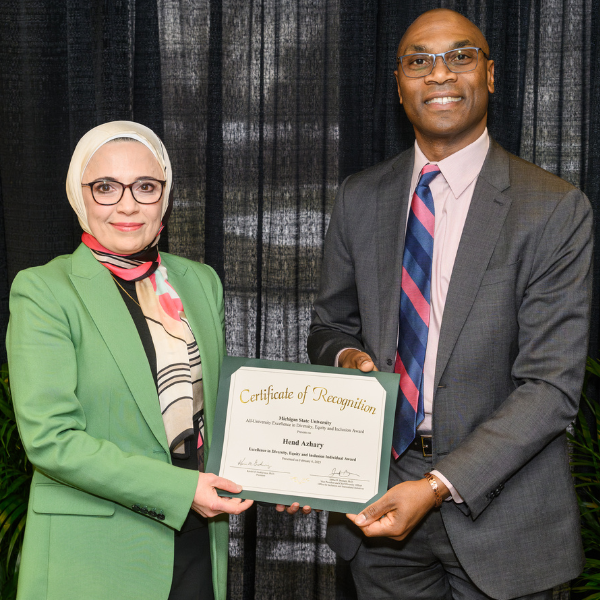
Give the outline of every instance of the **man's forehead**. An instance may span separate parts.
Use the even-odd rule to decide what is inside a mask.
[[[468,46],[486,47],[487,44],[483,35],[476,25],[461,15],[453,11],[439,9],[425,13],[410,25],[402,37],[399,47],[402,53],[411,52],[442,52],[450,49]]]
[[[434,53],[434,51],[443,51],[474,46],[476,45],[473,39],[466,38],[459,39],[449,42],[441,42],[442,49],[439,43],[412,43],[405,47],[406,52],[415,52]]]

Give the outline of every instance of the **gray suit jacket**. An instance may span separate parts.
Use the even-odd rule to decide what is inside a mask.
[[[434,465],[455,487],[466,503],[445,502],[442,507],[443,520],[457,556],[470,577],[488,595],[501,599],[524,595],[567,581],[579,573],[583,563],[577,503],[568,463],[565,429],[577,413],[587,348],[591,287],[592,219],[591,206],[584,194],[563,180],[506,152],[493,141],[477,182],[455,262],[446,301],[437,356],[433,415]],[[381,371],[393,371],[396,348],[404,235],[414,154],[412,150],[346,179],[339,190],[326,240],[320,292],[316,301],[308,343],[312,363],[332,365],[339,350],[349,347],[364,348]],[[328,542],[346,560],[355,556],[362,534],[340,515],[331,515]]]

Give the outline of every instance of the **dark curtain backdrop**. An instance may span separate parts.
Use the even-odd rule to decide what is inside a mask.
[[[398,103],[393,76],[397,43],[406,26],[422,11],[439,6],[457,9],[478,24],[488,39],[496,66],[497,90],[491,101],[490,132],[505,148],[557,174],[584,190],[598,212],[600,195],[600,7],[596,0],[196,0],[2,0],[0,7],[0,337],[4,337],[8,316],[8,289],[17,271],[74,250],[81,232],[65,197],[64,184],[71,153],[80,136],[93,126],[114,119],[132,119],[148,125],[163,138],[171,156],[175,177],[173,213],[160,248],[213,265],[225,285],[228,352],[232,355],[307,362],[305,345],[312,301],[317,288],[323,240],[337,185],[344,177],[409,147],[415,137]],[[231,520],[230,598],[235,599],[350,599],[354,595],[347,567],[337,560],[324,541],[326,515],[283,517],[270,508],[259,507]],[[590,353],[598,357],[600,295],[595,294]]]

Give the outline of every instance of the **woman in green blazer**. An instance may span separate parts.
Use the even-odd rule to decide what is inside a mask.
[[[169,158],[160,140],[147,128],[132,122],[111,122],[93,129],[80,140],[72,159],[67,180],[67,194],[84,230],[83,243],[72,255],[58,257],[46,265],[21,271],[12,285],[7,347],[18,427],[34,470],[18,587],[18,600],[117,600],[121,599],[190,600],[226,597],[228,527],[226,513],[239,514],[252,502],[218,497],[215,487],[236,493],[241,486],[203,471],[205,453],[209,452],[221,360],[225,352],[223,298],[220,280],[210,267],[157,251],[157,242],[167,208],[172,179]]]

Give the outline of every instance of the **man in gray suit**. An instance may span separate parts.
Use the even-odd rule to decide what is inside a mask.
[[[328,542],[351,566],[360,599],[552,598],[550,588],[577,576],[583,565],[577,505],[569,468],[565,431],[577,411],[586,357],[591,287],[592,215],[586,196],[566,182],[504,151],[486,132],[488,94],[494,92],[494,65],[481,30],[456,12],[437,8],[420,16],[408,29],[400,42],[396,75],[400,100],[415,130],[416,147],[345,180],[339,190],[326,240],[321,284],[307,346],[312,363],[392,372],[397,361],[404,250],[408,211],[422,167],[434,163],[441,171],[430,185],[435,208],[430,309],[422,388],[425,416],[411,445],[391,464],[388,493],[357,516],[330,515]]]

